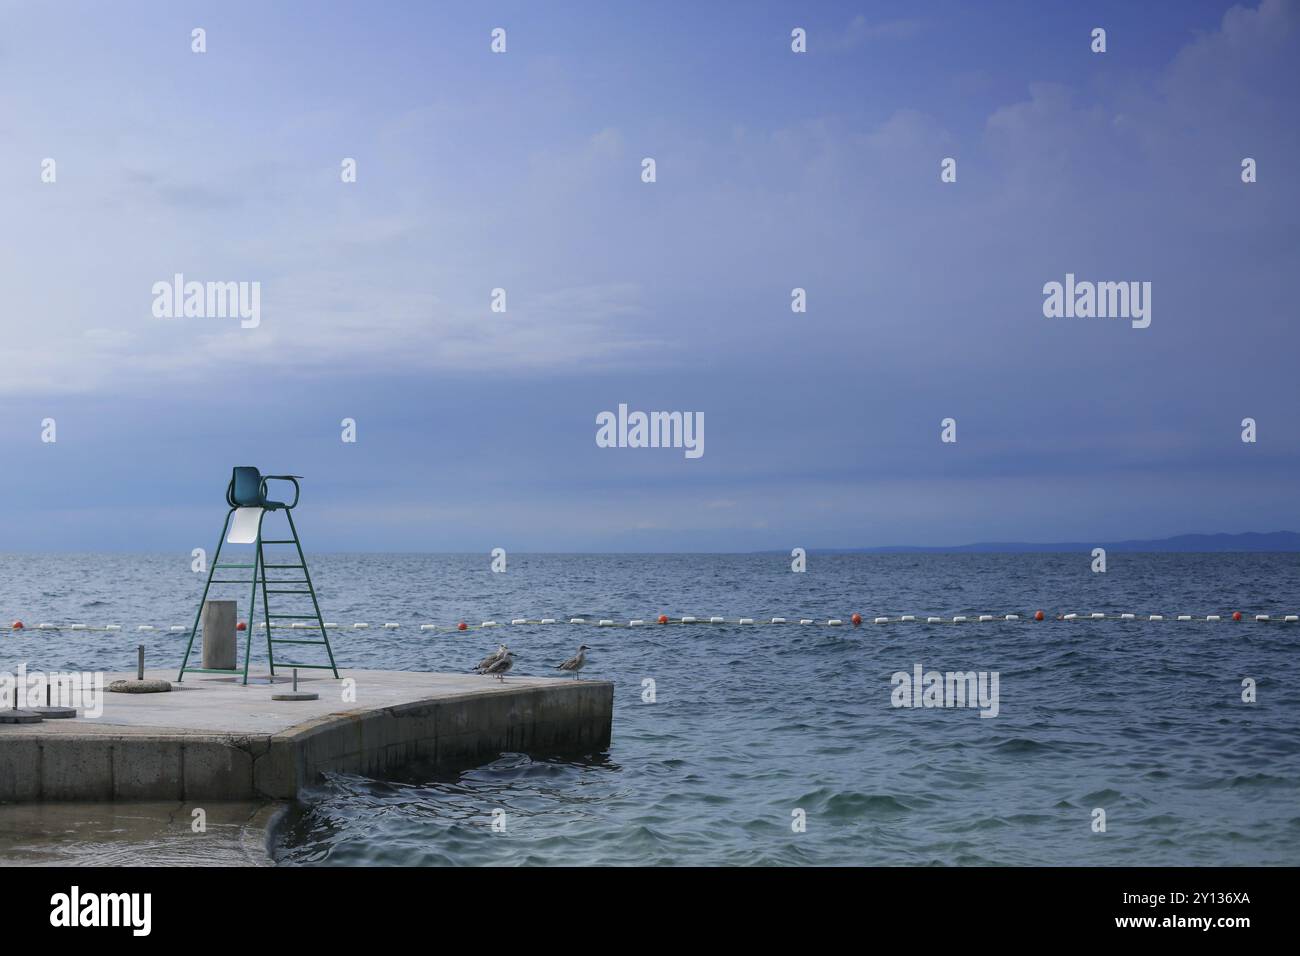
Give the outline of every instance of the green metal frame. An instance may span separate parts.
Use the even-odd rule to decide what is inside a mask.
[[[241,683],[247,685],[258,588],[262,591],[263,615],[267,636],[268,661],[271,675],[275,675],[276,662],[274,652],[275,644],[306,645],[323,645],[329,658],[329,665],[280,661],[280,667],[330,670],[337,679],[339,674],[305,557],[291,512],[300,497],[296,476],[262,476],[261,497],[265,501],[266,480],[271,479],[290,480],[295,486],[294,502],[287,505],[272,503],[273,507],[263,506],[258,521],[253,564],[220,564],[220,557],[233,515],[239,506],[231,502],[208,574],[177,680],[182,681],[186,673],[226,674],[237,675],[241,673],[239,668],[228,670],[188,666],[203,608],[213,584],[250,584],[251,588]],[[274,637],[274,631],[284,629],[272,621],[281,619],[316,620],[321,640],[281,639]],[[269,597],[273,595],[310,595],[314,614],[271,614]],[[290,539],[262,539],[262,524],[268,511],[283,509],[292,535]],[[266,544],[277,545],[294,544],[298,558],[298,564],[268,564],[264,550]],[[216,570],[250,569],[254,572],[249,580],[227,580],[214,578]],[[269,579],[267,570],[301,569],[302,581]],[[279,589],[275,585],[305,585],[307,590]]]

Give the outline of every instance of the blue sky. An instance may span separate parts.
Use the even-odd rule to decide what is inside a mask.
[[[1299,10],[1295,2],[620,4],[0,3],[0,368],[4,550],[211,547],[231,464],[306,475],[300,525],[311,548],[343,550],[710,550],[1120,538],[1294,528],[1299,443],[1296,309]],[[1153,323],[1043,317],[1043,284],[1070,273],[1098,281],[1151,281]],[[151,286],[180,272],[189,279],[261,282],[262,323],[153,317]],[[704,412],[707,452],[597,448],[595,415],[618,407]],[[809,53],[790,53],[790,29],[807,29]],[[958,182],[940,183],[939,161],[957,158]],[[958,420],[957,444],[939,442],[942,418]],[[507,29],[507,54],[489,52],[492,28]],[[793,287],[807,288],[808,313],[790,312]],[[1246,416],[1260,423],[1256,445],[1239,441]],[[1257,159],[1259,182],[1240,182],[1244,156]],[[344,157],[358,160],[357,183],[339,181]],[[494,287],[507,289],[507,313],[489,311]],[[1088,49],[1095,26],[1107,29],[1107,53]],[[192,28],[206,29],[207,53],[190,52]],[[340,441],[342,418],[357,420],[357,442]],[[645,156],[657,160],[657,182],[640,181]],[[44,418],[57,421],[57,443],[40,441]],[[40,182],[44,158],[56,159],[57,182]]]

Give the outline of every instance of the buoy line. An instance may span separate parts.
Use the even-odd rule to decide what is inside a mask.
[[[1239,610],[1229,614],[1179,615],[1093,612],[1089,613],[1070,612],[1050,615],[1041,610],[1025,615],[1015,613],[942,616],[923,615],[876,616],[869,621],[857,612],[847,618],[829,617],[819,619],[774,617],[767,619],[751,617],[728,618],[716,615],[671,617],[661,613],[657,617],[630,619],[626,621],[595,617],[574,617],[511,618],[504,624],[496,620],[485,620],[473,625],[463,621],[451,625],[426,623],[415,625],[421,632],[454,633],[512,626],[589,625],[597,627],[627,628],[672,625],[734,625],[749,627],[792,625],[840,627],[847,623],[853,627],[917,623],[932,625],[952,625],[1033,622],[1092,622],[1096,621],[1210,623],[1300,623],[1300,615],[1245,614]],[[43,622],[32,627],[20,619],[8,624],[0,624],[0,631],[20,632],[25,630],[50,631],[124,632],[129,630],[120,624],[91,625],[83,623],[56,624]],[[184,633],[192,629],[184,625],[160,626],[141,624],[134,627],[135,632]],[[373,627],[370,622],[337,623],[323,622],[327,630],[364,630]],[[274,624],[273,629],[320,629],[317,623]],[[397,630],[405,626],[399,621],[384,621],[373,626],[385,630]],[[254,629],[266,629],[266,622],[255,622]],[[237,630],[246,631],[246,622],[238,621]]]

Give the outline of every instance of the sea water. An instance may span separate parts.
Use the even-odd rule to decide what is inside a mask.
[[[415,765],[387,780],[333,774],[307,793],[278,840],[277,862],[295,864],[1162,864],[1300,864],[1300,625],[1278,621],[1300,609],[1300,554],[1111,554],[1105,574],[1092,573],[1089,554],[856,555],[811,553],[805,573],[791,573],[789,555],[509,555],[506,573],[492,573],[490,555],[308,554],[326,619],[346,626],[331,635],[342,667],[465,671],[503,639],[518,655],[514,674],[547,675],[581,643],[593,645],[583,677],[616,683],[610,749],[577,760],[535,760],[513,753],[466,772],[443,774]],[[25,620],[28,630],[0,633],[0,669],[130,670],[138,643],[146,643],[149,666],[178,666],[203,584],[188,555],[0,554],[0,616]],[[927,670],[998,674],[998,708],[991,719],[974,707],[894,707],[892,675]],[[419,625],[520,618],[561,621],[455,633],[419,631]],[[726,617],[726,624],[654,625],[658,614]],[[122,631],[38,631],[40,623],[122,624]],[[570,625],[573,618],[648,621],[636,629]],[[817,625],[763,624],[773,616],[817,619]],[[1118,620],[1122,612],[1166,615],[1163,622]],[[926,624],[927,615],[970,617],[964,624]],[[1056,621],[1058,613],[1095,613],[1107,619]],[[874,625],[872,618],[905,614],[919,621]],[[228,588],[220,596],[236,598],[246,616],[246,588]],[[1010,613],[1022,620],[977,622],[977,615]],[[265,660],[254,639],[254,670]]]

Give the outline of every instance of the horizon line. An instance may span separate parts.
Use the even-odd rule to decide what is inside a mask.
[[[1007,541],[973,542],[957,545],[902,545],[800,546],[805,553],[835,554],[854,553],[874,554],[975,552],[992,554],[1049,553],[1071,554],[1094,547],[1124,548],[1130,552],[1165,553],[1292,553],[1300,550],[1300,532],[1289,530],[1267,532],[1189,532],[1157,538],[1101,539],[1090,541]],[[638,555],[755,555],[788,554],[784,548],[737,550],[656,549],[652,550],[548,550],[506,549],[508,554],[527,555],[617,556]],[[1290,538],[1289,547],[1240,548],[1226,547],[1202,550],[1192,547],[1164,548],[1158,547],[1138,548],[1134,545],[1157,545],[1204,540],[1255,539]],[[490,554],[492,549],[415,550],[358,548],[354,549],[318,549],[315,554],[332,554],[444,555],[449,556]],[[171,549],[108,549],[3,549],[0,554],[171,554]]]

